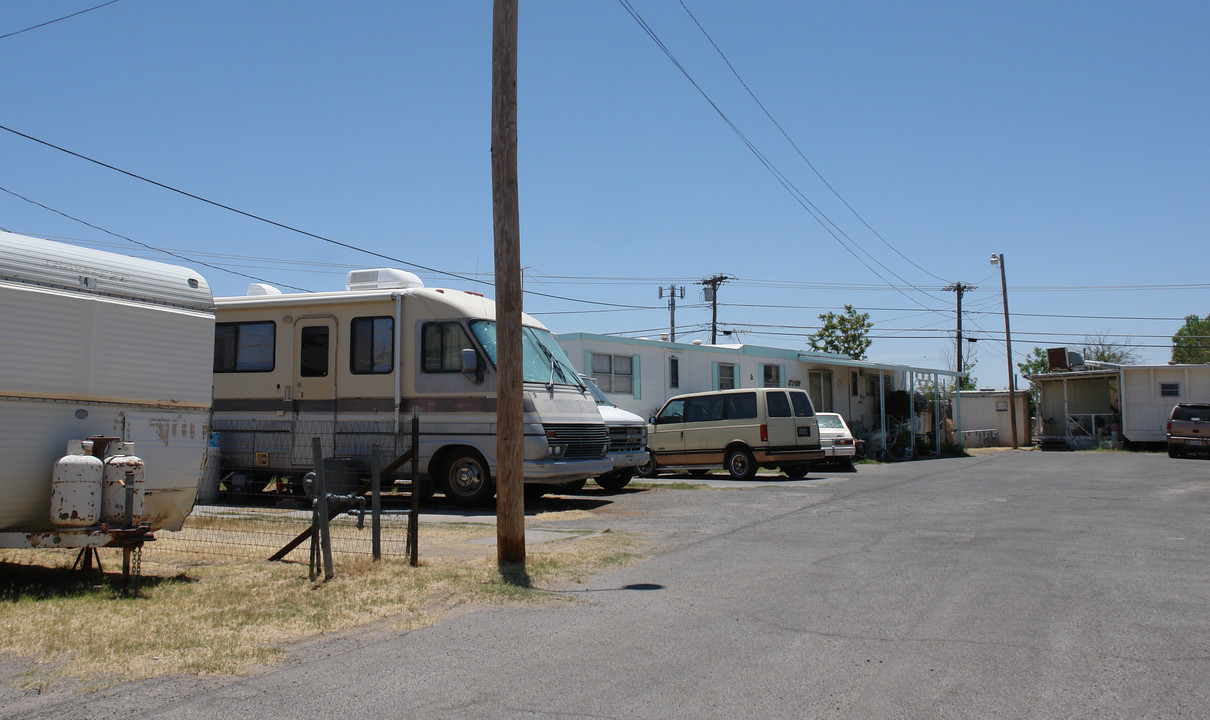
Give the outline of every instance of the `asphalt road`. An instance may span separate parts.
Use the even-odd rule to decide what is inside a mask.
[[[1174,460],[1159,454],[1002,452],[974,457],[876,466],[789,483],[763,477],[742,488],[629,493],[608,497],[587,524],[647,534],[660,551],[643,563],[596,577],[573,592],[578,602],[481,609],[418,631],[316,641],[295,650],[292,661],[253,678],[204,681],[168,679],[0,711],[5,717],[242,718],[392,717],[397,718],[1210,718],[1210,460]]]

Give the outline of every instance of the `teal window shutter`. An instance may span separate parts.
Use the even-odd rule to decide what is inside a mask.
[[[592,351],[586,348],[583,352],[584,363],[581,372],[585,375],[591,377],[593,376],[592,365]]]
[[[641,366],[639,354],[632,356],[632,378],[633,398],[637,400],[641,398]]]
[[[783,365],[779,365],[779,387],[786,388],[788,382],[787,380],[785,366]]]
[[[712,390],[719,390],[719,362],[712,362]]]

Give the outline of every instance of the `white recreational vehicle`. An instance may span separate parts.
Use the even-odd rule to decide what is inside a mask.
[[[4,450],[0,471],[0,547],[106,545],[115,537],[99,512],[102,475],[92,474],[106,459],[101,448],[108,443],[110,455],[127,455],[127,465],[141,458],[140,511],[134,515],[152,529],[178,530],[193,507],[206,453],[210,407],[210,385],[214,314],[210,288],[200,274],[184,268],[0,231],[0,337],[4,337],[0,367],[0,441]],[[66,489],[84,505],[52,516],[52,495]],[[63,459],[82,472],[70,477],[74,484],[61,486],[57,467]],[[81,454],[82,447],[94,447],[98,458]]]
[[[282,294],[268,286],[252,285],[247,296],[216,298],[213,410],[225,477],[239,477],[255,489],[274,479],[291,487],[314,465],[312,439],[320,437],[325,460],[339,460],[350,475],[367,477],[372,446],[379,445],[389,460],[407,449],[407,424],[415,413],[419,420],[420,468],[428,481],[423,491],[442,491],[453,502],[472,506],[492,499],[496,466],[496,332],[494,303],[478,294],[459,290],[426,288],[413,273],[385,268],[349,272],[344,292]],[[613,469],[606,453],[610,439],[592,398],[550,332],[532,317],[523,316],[524,437],[524,475],[527,486],[569,484]]]

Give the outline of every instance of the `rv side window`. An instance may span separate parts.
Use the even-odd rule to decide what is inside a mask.
[[[214,372],[218,373],[239,372],[268,372],[274,370],[275,346],[275,322],[215,323]]]
[[[354,318],[351,324],[351,342],[350,371],[355,374],[383,374],[392,372],[394,337],[393,318],[389,317],[368,317]]]
[[[790,396],[794,410],[795,417],[813,417],[815,413],[809,397],[806,392],[790,392]]]
[[[474,347],[460,324],[455,322],[425,323],[422,332],[422,345],[423,371],[429,373],[462,372],[461,350]]]

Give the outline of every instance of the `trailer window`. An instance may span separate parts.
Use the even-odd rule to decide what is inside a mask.
[[[394,343],[393,318],[388,317],[368,317],[354,318],[350,327],[351,342],[350,371],[355,374],[383,374],[392,372]]]
[[[428,323],[423,326],[422,339],[423,371],[428,373],[461,372],[462,368],[461,353],[462,349],[473,349],[473,345],[460,324],[455,322],[443,322],[439,323]]]
[[[268,372],[274,370],[275,346],[275,322],[218,323],[215,324],[214,373],[245,372]]]

